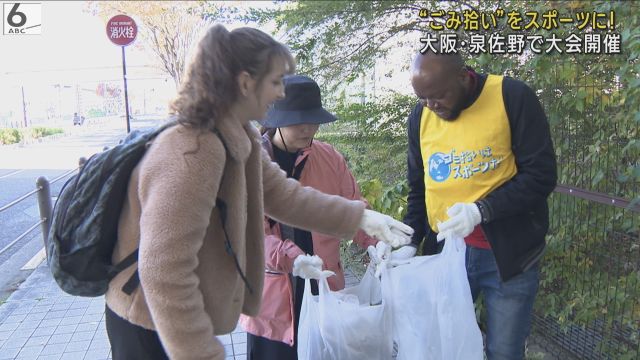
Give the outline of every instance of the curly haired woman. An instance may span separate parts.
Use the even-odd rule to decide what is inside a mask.
[[[117,264],[138,248],[138,261],[117,275],[111,282],[106,297],[106,323],[114,360],[129,359],[225,359],[224,348],[214,335],[232,332],[241,313],[254,316],[259,311],[264,275],[264,214],[295,227],[350,238],[360,228],[381,240],[396,245],[409,243],[412,229],[386,216],[366,209],[363,202],[326,195],[288,179],[262,148],[260,135],[249,121],[263,118],[271,104],[284,97],[283,77],[294,70],[295,64],[287,48],[262,31],[241,27],[230,32],[219,24],[209,29],[198,45],[197,53],[173,107],[180,123],[164,131],[153,141],[132,174],[119,222],[118,239],[112,260]],[[310,259],[298,264],[301,272],[312,272],[320,266]],[[130,295],[121,288],[137,275],[140,283]]]

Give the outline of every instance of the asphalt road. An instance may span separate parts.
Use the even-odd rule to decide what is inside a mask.
[[[126,126],[120,118],[110,118],[97,122],[87,122],[82,127],[68,127],[65,134],[29,144],[19,145],[0,146],[0,208],[36,189],[36,179],[44,175],[50,182],[71,170],[77,168],[80,157],[88,157],[97,152],[102,151],[105,146],[112,146],[126,136]],[[6,299],[17,286],[21,282],[30,274],[31,270],[20,269],[43,248],[43,238],[40,225],[20,240],[14,241],[40,220],[37,197],[35,193],[17,204],[0,213],[0,301]],[[131,130],[152,127],[161,121],[161,116],[131,121]],[[73,174],[70,174],[51,184],[52,205],[64,182]]]

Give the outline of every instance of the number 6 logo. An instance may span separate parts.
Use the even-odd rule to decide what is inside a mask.
[[[20,6],[20,3],[15,3],[11,9],[7,17],[7,20],[8,24],[14,27],[21,27],[26,24],[27,19],[26,15],[22,12],[18,11],[18,7]],[[16,17],[20,18],[18,22],[14,21],[15,16]]]

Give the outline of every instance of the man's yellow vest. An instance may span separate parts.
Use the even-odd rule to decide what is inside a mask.
[[[489,193],[514,176],[517,172],[514,156],[511,147],[511,134],[502,94],[502,76],[489,75],[478,99],[468,108],[462,111],[459,117],[453,121],[444,120],[426,107],[423,109],[420,126],[420,141],[425,177],[425,201],[430,227],[437,232],[437,223],[449,219],[445,211],[456,202],[474,202],[485,197]]]

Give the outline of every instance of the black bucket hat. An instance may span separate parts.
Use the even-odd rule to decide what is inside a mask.
[[[301,124],[321,124],[335,121],[337,118],[322,107],[320,88],[316,82],[310,78],[302,75],[291,75],[285,77],[283,80],[285,88],[285,98],[274,103],[273,107],[268,111],[265,118],[262,122],[263,126],[270,128],[284,127]]]

